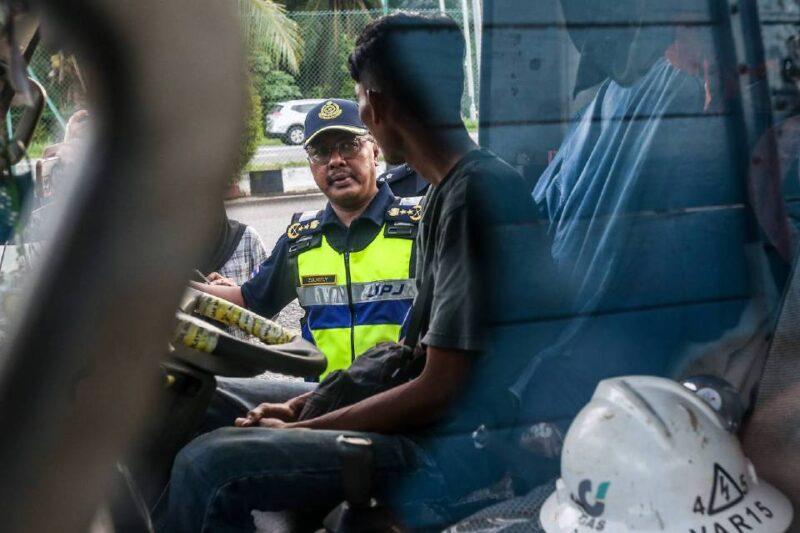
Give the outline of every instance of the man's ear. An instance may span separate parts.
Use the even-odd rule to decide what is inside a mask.
[[[379,164],[380,149],[376,141],[371,142],[373,146],[373,150],[374,162],[377,167]]]
[[[389,103],[384,94],[378,91],[368,89],[366,92],[367,100],[369,105],[368,109],[370,113],[370,118],[375,125],[379,124],[387,119],[388,107]]]

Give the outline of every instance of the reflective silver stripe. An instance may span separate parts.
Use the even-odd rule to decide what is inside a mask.
[[[354,303],[398,300],[403,299],[413,299],[416,294],[416,287],[413,279],[404,279],[402,280],[386,280],[364,283],[356,283],[352,284],[352,291]]]
[[[317,217],[318,213],[320,213],[320,211],[306,211],[301,213],[299,217],[298,222],[302,223],[313,219]]]
[[[314,305],[342,305],[347,304],[347,290],[345,285],[320,285],[314,286],[297,287],[298,300],[300,305],[304,307]]]
[[[413,279],[405,279],[401,280],[386,280],[352,284],[353,303],[385,301],[408,299],[413,299],[416,295],[416,287]],[[322,285],[318,286],[297,287],[298,300],[301,306],[322,305],[347,305],[347,290],[345,285]]]
[[[424,196],[417,196],[415,197],[406,197],[400,199],[400,206],[415,206],[420,204]]]

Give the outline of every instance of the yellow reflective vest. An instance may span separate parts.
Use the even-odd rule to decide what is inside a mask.
[[[364,250],[340,252],[333,248],[322,231],[321,220],[324,211],[295,214],[286,234],[290,241],[289,257],[296,265],[296,287],[299,303],[306,313],[302,321],[302,336],[312,342],[327,356],[328,364],[322,377],[335,370],[347,368],[357,356],[380,342],[397,341],[401,336],[401,329],[416,292],[413,277],[413,247],[418,222],[421,216],[420,198],[397,198],[386,211],[383,227]]]

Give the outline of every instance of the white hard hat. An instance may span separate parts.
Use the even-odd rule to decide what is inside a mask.
[[[555,490],[542,507],[540,519],[547,533],[613,533],[636,532],[725,533],[774,533],[786,531],[791,523],[792,509],[788,499],[771,486],[758,478],[752,464],[745,458],[737,438],[726,430],[714,410],[703,400],[677,383],[663,378],[637,376],[610,379],[600,382],[590,402],[580,411],[567,432],[561,459],[561,476]]]

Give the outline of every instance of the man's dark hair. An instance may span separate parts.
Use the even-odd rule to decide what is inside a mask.
[[[353,79],[369,89],[380,91],[403,103],[414,116],[424,123],[436,126],[461,124],[461,101],[464,84],[464,56],[465,46],[463,36],[458,26],[451,18],[444,16],[427,16],[402,12],[379,18],[368,25],[358,37],[355,48],[348,60],[349,71]]]

